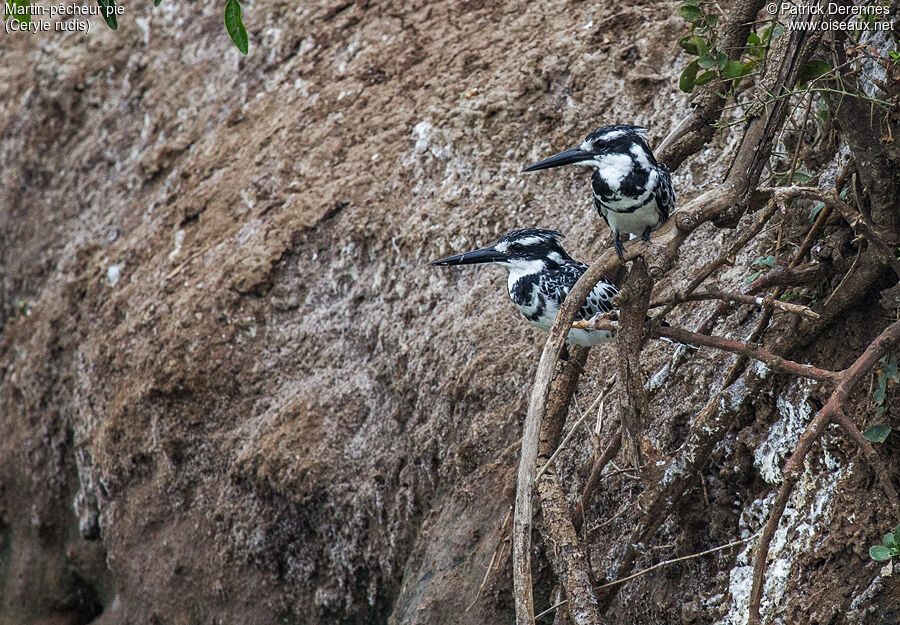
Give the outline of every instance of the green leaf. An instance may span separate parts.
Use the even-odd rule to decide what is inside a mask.
[[[224,14],[224,18],[226,29],[232,40],[243,55],[248,55],[248,36],[241,17],[241,6],[239,0],[227,0]]]
[[[893,357],[888,360],[886,356],[882,361],[883,365],[881,371],[881,375],[895,382],[900,382],[900,376],[898,376],[898,368],[897,363]]]
[[[742,75],[742,65],[740,61],[728,61],[722,71],[722,75],[726,78],[734,78],[738,77]]]
[[[6,0],[6,16],[11,18],[22,24],[27,24],[31,22],[31,16],[29,12],[30,0]]]
[[[726,53],[720,52],[717,57],[717,67],[720,72],[724,69],[728,61],[728,57]]]
[[[690,35],[686,35],[679,40],[679,46],[687,52],[687,53],[695,56],[699,54],[698,50],[694,42],[692,41],[693,37]]]
[[[862,434],[865,439],[874,443],[880,443],[884,442],[891,431],[889,426],[882,424],[874,425],[866,429]]]
[[[816,114],[820,121],[824,122],[827,121],[828,115],[828,107],[827,103],[824,98],[818,98],[816,102]]]
[[[159,6],[161,4],[162,0],[154,0],[154,4],[155,6]]]
[[[691,4],[686,4],[679,7],[677,10],[678,15],[688,22],[693,24],[699,21],[703,18],[703,13],[701,9]]]
[[[710,14],[706,16],[706,21],[708,25],[710,28],[714,28],[716,26],[719,16],[716,14]]]
[[[757,61],[751,60],[742,64],[741,69],[741,76],[744,76],[750,73],[753,69],[757,67],[758,65]]]
[[[704,56],[708,54],[708,46],[706,40],[701,37],[697,36],[693,36],[692,41],[696,48],[698,56]]]
[[[707,53],[698,58],[698,63],[701,68],[706,69],[713,67],[717,64],[717,58]]]
[[[762,270],[759,270],[750,275],[746,280],[746,284],[750,284],[754,282],[763,272]]]
[[[874,560],[878,562],[886,561],[891,559],[892,553],[890,549],[881,545],[878,545],[870,547],[869,552],[870,557]]]
[[[104,18],[108,26],[113,30],[117,30],[118,26],[117,17],[115,10],[115,4],[114,0],[97,0],[101,10],[101,14]]]
[[[715,70],[708,70],[696,78],[695,85],[700,86],[706,84],[714,79],[717,75]]]
[[[784,31],[784,26],[780,24],[776,24],[773,29],[771,35],[772,40],[776,40],[781,36]]]
[[[895,539],[898,544],[900,544],[900,524],[898,524],[895,529],[894,533],[895,535]]]
[[[798,75],[797,84],[804,85],[810,81],[826,74],[832,71],[831,67],[827,62],[820,60],[814,60],[805,64],[799,71]]]
[[[886,388],[887,380],[884,376],[879,376],[878,381],[878,385],[873,394],[873,399],[877,405],[882,405],[884,402],[886,394]]]
[[[818,218],[822,210],[824,209],[825,205],[824,203],[818,203],[812,208],[810,215],[810,223],[814,223]]]
[[[804,172],[799,171],[795,171],[793,175],[793,183],[799,185],[803,185],[808,182],[812,179],[811,175]]]
[[[896,539],[893,533],[889,533],[884,536],[883,541],[883,545],[896,551],[897,544]]]
[[[749,45],[755,46],[759,46],[762,42],[758,35],[754,32],[750,32],[748,36],[748,40],[747,41]]]
[[[690,93],[694,90],[695,81],[699,68],[698,60],[694,60],[689,64],[682,73],[679,80],[679,86],[680,90],[686,93]]]

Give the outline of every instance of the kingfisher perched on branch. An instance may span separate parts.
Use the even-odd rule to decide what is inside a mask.
[[[507,286],[510,297],[518,309],[530,323],[546,331],[550,328],[567,294],[587,268],[585,264],[573,259],[565,251],[559,241],[561,234],[556,231],[528,228],[506,233],[492,246],[432,261],[432,265],[446,266],[491,263],[506,267],[509,271]],[[593,289],[578,313],[576,320],[587,320],[613,310],[612,300],[619,290],[609,281],[602,278]],[[587,346],[610,341],[615,337],[613,332],[600,330],[571,329],[566,343]]]
[[[614,247],[621,260],[625,257],[620,234],[641,235],[645,241],[649,241],[650,233],[664,223],[677,206],[668,166],[657,162],[647,142],[644,128],[625,124],[618,124],[600,128],[589,134],[580,146],[548,158],[526,168],[526,172],[572,164],[593,167],[592,184],[594,207],[614,232]]]

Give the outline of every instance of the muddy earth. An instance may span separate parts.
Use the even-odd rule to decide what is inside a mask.
[[[640,123],[657,144],[690,107],[676,80],[687,61],[676,42],[688,29],[671,2],[268,2],[243,5],[252,50],[243,58],[226,36],[218,3],[130,3],[113,33],[95,16],[90,33],[3,34],[0,85],[0,624],[512,623],[513,613],[507,526],[527,398],[545,335],[522,321],[505,294],[506,273],[494,267],[432,268],[428,260],[491,243],[509,229],[531,226],[561,230],[570,254],[589,262],[612,243],[610,233],[592,210],[585,171],[520,172],[523,166],[578,143],[587,132],[605,123]],[[900,601],[896,579],[880,577],[866,550],[895,524],[870,469],[835,431],[811,458],[774,543],[763,613],[781,623],[895,623]],[[762,525],[796,436],[827,395],[814,384],[774,375],[739,429],[716,449],[695,492],[638,556],[637,568],[752,536]],[[606,611],[611,623],[744,623],[751,561],[744,545],[663,568],[627,584]],[[732,360],[703,350],[652,401],[648,436],[662,453],[672,453]],[[625,471],[611,471],[586,516],[592,566],[602,580],[612,544],[627,534],[640,484]],[[881,310],[875,300],[849,312],[803,356],[830,369],[847,366],[871,339]],[[688,199],[721,180],[737,136],[725,129],[673,176],[681,199]],[[584,429],[561,456],[563,486],[575,505],[593,454],[611,434]],[[736,235],[707,224],[682,248],[678,270],[656,287],[665,294]],[[593,348],[577,400],[586,407],[615,369],[611,345]],[[724,289],[742,287],[751,261],[777,236],[773,229],[713,281]],[[536,609],[547,608],[554,582],[542,543],[535,534]],[[759,311],[745,306],[721,330],[741,339],[753,328]],[[671,322],[693,326],[711,310],[709,304],[676,309]],[[656,372],[676,348],[663,342],[645,354],[646,373]],[[871,402],[859,395],[860,414],[873,414]]]

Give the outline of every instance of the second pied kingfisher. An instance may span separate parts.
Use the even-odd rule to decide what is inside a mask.
[[[624,251],[620,235],[624,233],[642,236],[645,241],[649,239],[650,233],[664,223],[676,206],[676,196],[673,189],[669,169],[663,164],[657,162],[647,142],[644,128],[625,124],[617,124],[600,128],[589,134],[579,147],[568,150],[527,167],[524,171],[532,171],[572,164],[593,167],[594,171],[591,177],[594,207],[614,232],[614,246],[619,257],[623,259]]]
[[[558,239],[563,236],[557,231],[528,228],[510,232],[502,236],[496,244],[480,249],[432,261],[432,265],[463,265],[481,263],[493,263],[507,268],[509,272],[507,287],[512,301],[529,322],[545,331],[549,330],[567,294],[587,268],[585,264],[571,258],[562,247]],[[614,284],[603,278],[593,289],[576,317],[580,321],[609,312],[613,309],[612,300],[618,291]],[[566,343],[587,346],[609,341],[615,337],[613,332],[597,330],[571,329]]]

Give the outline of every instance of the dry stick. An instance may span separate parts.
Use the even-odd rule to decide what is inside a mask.
[[[679,304],[691,301],[720,300],[731,303],[736,302],[760,306],[771,306],[787,312],[815,319],[819,318],[819,315],[806,306],[784,302],[768,297],[762,297],[746,294],[732,293],[716,289],[711,289],[684,295],[678,292],[669,298],[650,303],[650,308],[671,304]]]
[[[208,251],[212,249],[225,240],[225,236],[224,238],[219,239],[203,248],[192,253],[179,265],[168,274],[165,276],[164,281],[167,281],[175,277],[179,274],[196,258],[204,254]]]
[[[637,504],[637,499],[636,499],[622,507],[622,509],[614,514],[613,516],[607,519],[593,527],[588,529],[585,533],[586,536],[592,532],[597,530],[611,523],[618,518],[632,507]]]
[[[826,404],[807,427],[801,436],[793,453],[786,464],[783,473],[783,482],[778,494],[758,545],[754,566],[749,609],[750,613],[749,625],[760,625],[760,606],[762,595],[765,566],[770,544],[786,506],[794,486],[798,482],[801,475],[803,461],[814,444],[821,436],[825,429],[843,409],[845,402],[858,383],[865,378],[885,353],[900,340],[900,320],[885,329],[866,349],[853,364],[840,374],[840,381]]]
[[[620,449],[622,440],[622,431],[620,427],[613,436],[609,443],[600,456],[595,462],[592,468],[590,475],[582,492],[581,501],[578,503],[572,516],[572,520],[576,531],[580,531],[583,525],[584,518],[583,514],[589,504],[590,497],[599,485],[601,480],[602,473],[607,464],[613,459]]]
[[[476,594],[470,604],[466,607],[465,612],[468,612],[476,603],[488,581],[490,574],[494,567],[495,561],[506,539],[503,537],[506,532],[512,513],[511,506],[501,525],[499,532],[499,540],[493,552],[485,574]]]
[[[536,620],[541,618],[547,615],[562,606],[568,604],[568,600],[563,600],[551,606],[545,610],[535,616]]]
[[[841,374],[810,365],[798,363],[779,356],[766,349],[749,345],[723,337],[700,334],[672,326],[665,326],[649,330],[648,333],[651,338],[668,338],[683,343],[708,347],[745,356],[761,362],[770,368],[806,378],[824,382],[838,382]],[[581,329],[592,329],[614,331],[618,330],[618,324],[608,320],[597,319],[574,322],[573,327]]]
[[[739,545],[747,542],[757,537],[758,533],[746,538],[735,541],[701,552],[660,562],[626,577],[603,584],[597,587],[598,590],[623,583],[644,575],[656,569],[675,563],[687,560],[694,559]]]
[[[552,550],[551,565],[568,600],[568,612],[576,625],[602,625],[602,619],[593,589],[587,560],[578,542],[577,534],[569,518],[566,499],[555,473],[551,468],[537,480],[535,486],[539,494],[543,522],[540,527],[548,551]],[[549,459],[558,447],[568,411],[569,402],[577,385],[587,354],[587,349],[575,347],[568,363],[554,381],[548,403],[547,417],[541,426],[538,448],[538,458]]]
[[[535,475],[535,483],[551,465],[555,460],[559,454],[565,447],[576,431],[586,419],[599,405],[606,397],[611,389],[614,378],[608,381],[604,390],[600,392],[592,403],[573,426],[547,461]]]
[[[762,291],[770,287],[803,286],[822,280],[828,276],[827,266],[823,264],[811,264],[793,268],[783,267],[775,269],[761,276],[748,285],[746,292],[750,294]]]

